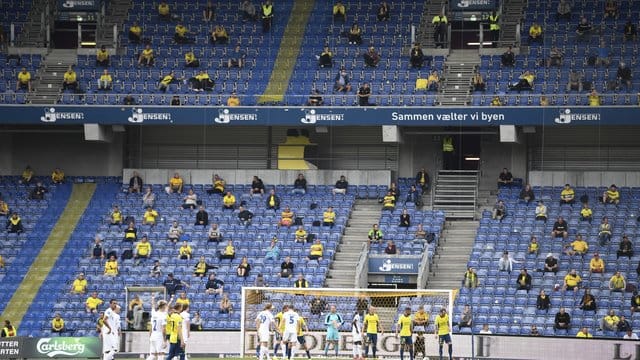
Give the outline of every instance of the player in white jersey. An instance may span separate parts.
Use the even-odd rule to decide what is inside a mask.
[[[272,306],[269,302],[264,306],[264,310],[259,313],[256,318],[256,326],[259,344],[258,347],[259,360],[264,360],[266,356],[266,360],[270,360],[268,345],[271,336],[271,332],[274,328],[274,317],[272,313]]]
[[[183,304],[182,307],[182,313],[181,311],[180,315],[182,318],[182,338],[185,345],[184,350],[183,350],[185,354],[185,359],[187,356],[187,349],[188,343],[190,336],[190,321],[191,317],[189,311],[189,304]]]
[[[110,360],[114,359],[116,353],[119,345],[120,317],[117,311],[120,308],[115,299],[110,299],[109,308],[104,312],[103,319],[103,326],[101,330],[103,341],[103,360]]]
[[[168,315],[167,312],[167,302],[163,300],[159,300],[157,309],[155,305],[155,295],[152,295],[151,300],[152,313],[151,314],[150,341],[150,347],[148,360],[163,360],[167,345],[166,336],[166,320]]]
[[[361,317],[359,313],[355,312],[352,322],[352,340],[353,344],[352,351],[354,360],[361,360],[365,358],[363,358],[362,345],[363,339]]]
[[[297,312],[295,312],[293,306],[289,306],[287,311],[283,315],[283,320],[285,325],[282,339],[285,344],[286,350],[286,355],[288,359],[291,359],[292,350],[297,340],[297,335],[300,327],[299,316]]]

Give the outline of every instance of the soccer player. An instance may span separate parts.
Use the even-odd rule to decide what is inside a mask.
[[[404,360],[404,351],[408,349],[410,356],[410,360],[414,360],[414,355],[412,343],[413,325],[410,307],[406,307],[403,314],[399,317],[396,328],[396,337],[400,336],[400,359]]]
[[[259,360],[263,360],[266,356],[266,360],[270,360],[269,351],[268,346],[270,338],[270,334],[274,327],[275,320],[273,315],[271,311],[273,307],[270,303],[267,303],[264,308],[264,310],[260,312],[256,318],[256,329],[258,329],[258,338],[259,344],[258,346]]]
[[[352,350],[353,356],[353,360],[363,360],[362,344],[363,340],[362,331],[363,329],[361,323],[361,316],[357,310],[354,314],[352,322],[352,337],[353,345]]]
[[[283,319],[284,313],[288,311],[288,305],[284,305],[282,308],[282,311],[278,312],[275,316],[276,331],[275,336],[274,357],[278,358],[278,351],[282,346],[283,352],[283,359],[285,357],[283,344],[282,337],[284,330],[284,323]]]
[[[182,305],[178,304],[174,305],[172,313],[167,317],[167,325],[169,337],[169,351],[166,360],[171,360],[175,357],[179,357],[181,360],[185,360],[185,356],[184,351],[185,344],[182,338],[182,319],[180,313],[182,310]]]
[[[333,344],[336,357],[338,356],[339,348],[338,344],[339,340],[339,329],[343,322],[342,316],[336,311],[336,306],[331,304],[330,308],[330,312],[326,315],[325,320],[325,326],[327,326],[326,339],[326,343],[325,347],[324,352],[325,357],[327,357],[329,348],[331,344]]]
[[[299,331],[300,325],[299,320],[300,316],[295,312],[293,306],[289,305],[287,311],[283,315],[282,321],[284,322],[284,331],[282,336],[282,340],[284,344],[286,351],[285,351],[287,359],[291,360],[292,348],[297,340],[297,335]]]
[[[304,350],[305,351],[308,358],[309,359],[311,359],[310,353],[306,344],[305,336],[304,336],[306,331],[309,331],[308,327],[305,320],[300,313],[300,309],[297,312],[299,316],[299,329],[297,335],[297,339],[299,346],[300,350]],[[292,354],[292,357],[295,357],[295,354]]]
[[[189,311],[189,304],[182,304],[182,311],[180,315],[182,319],[182,339],[184,343],[183,352],[185,357],[187,356],[186,345],[187,347],[190,337],[190,330],[191,320],[190,322],[191,317]]]
[[[450,333],[449,322],[449,317],[447,313],[445,308],[441,308],[439,315],[436,316],[435,323],[435,337],[439,342],[439,350],[440,360],[443,360],[443,345],[445,342],[448,346],[449,359],[452,360],[452,345]]]
[[[152,310],[151,317],[150,340],[150,347],[148,360],[160,360],[164,359],[166,344],[167,346],[166,335],[166,326],[168,314],[167,313],[167,302],[163,300],[159,301],[156,308],[155,299],[155,295],[152,295],[151,300],[151,306]]]
[[[120,330],[120,317],[116,310],[119,306],[115,299],[111,299],[109,308],[104,312],[103,319],[103,323],[101,331],[103,342],[103,360],[113,360],[119,344],[118,339],[118,333]]]
[[[371,346],[373,358],[376,358],[377,346],[377,338],[378,332],[384,335],[384,331],[380,323],[375,307],[371,306],[370,305],[368,314],[364,318],[364,322],[363,327],[366,329],[367,341],[368,344],[365,346],[364,357],[368,357],[369,344]]]

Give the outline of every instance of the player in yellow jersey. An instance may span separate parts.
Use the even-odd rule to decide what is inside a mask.
[[[173,309],[173,312],[168,316],[167,320],[167,324],[169,339],[169,351],[166,359],[173,359],[174,357],[178,357],[182,360],[185,360],[185,351],[184,353],[185,344],[184,340],[182,336],[182,317],[179,315],[182,310],[182,305],[176,304]]]
[[[298,331],[297,336],[297,341],[299,345],[299,349],[305,351],[308,358],[309,359],[311,359],[310,353],[308,348],[306,344],[305,336],[305,331],[308,331],[308,327],[304,318],[303,318],[301,313],[299,309],[295,310],[298,312],[299,316],[300,316],[298,321],[299,323]],[[292,359],[294,357],[293,353],[292,355]]]
[[[371,345],[372,352],[373,358],[376,358],[377,344],[377,338],[378,332],[384,335],[384,331],[380,323],[379,317],[376,313],[375,307],[371,306],[369,308],[368,314],[365,315],[364,320],[363,327],[366,331],[366,335],[367,343],[365,347],[365,353],[364,357],[367,358],[368,356],[369,345]]]
[[[410,356],[410,360],[414,360],[413,343],[412,339],[413,329],[413,322],[411,314],[411,307],[406,307],[403,314],[399,317],[396,328],[396,337],[400,336],[400,359],[404,360],[404,353],[405,349],[409,351]]]
[[[284,348],[282,345],[282,335],[284,331],[285,325],[283,319],[283,314],[289,310],[288,305],[284,305],[282,308],[282,311],[278,312],[275,316],[276,329],[275,338],[274,353],[274,357],[278,357],[278,351],[282,346],[283,350],[283,358],[284,356]]]
[[[450,333],[449,321],[449,317],[447,313],[445,308],[441,308],[439,315],[436,316],[435,321],[435,336],[439,343],[439,350],[440,360],[444,359],[443,358],[443,345],[445,342],[448,346],[449,359],[452,360],[452,345]]]

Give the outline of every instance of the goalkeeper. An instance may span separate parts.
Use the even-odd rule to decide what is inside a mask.
[[[325,320],[325,325],[327,326],[326,341],[324,352],[325,357],[327,357],[330,344],[333,344],[334,349],[336,357],[338,356],[339,348],[339,328],[343,323],[343,319],[341,315],[337,312],[335,304],[330,306],[330,312],[326,315]]]

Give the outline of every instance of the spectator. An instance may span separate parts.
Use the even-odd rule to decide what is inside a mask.
[[[112,87],[113,80],[111,75],[109,73],[108,69],[104,69],[102,75],[99,77],[98,82],[98,89],[101,90],[110,90]]]
[[[110,55],[105,45],[103,45],[97,50],[96,55],[96,66],[99,67],[109,67],[110,63]]]
[[[565,55],[563,51],[557,47],[555,46],[553,47],[552,47],[550,51],[549,56],[546,61],[546,66],[549,67],[558,67],[562,66],[563,60]]]
[[[615,331],[617,330],[617,326],[620,320],[620,318],[616,315],[614,310],[612,309],[608,311],[607,315],[602,318],[600,327],[602,330],[609,331]]]
[[[302,195],[306,194],[307,188],[307,182],[303,174],[299,173],[295,181],[294,182],[293,187],[292,194],[298,194]]]
[[[197,194],[192,190],[194,189],[189,189],[187,195],[184,197],[182,207],[184,209],[189,209],[193,210],[197,207],[198,199]]]
[[[237,268],[236,270],[238,278],[239,277],[241,277],[245,278],[249,277],[250,272],[251,268],[251,265],[249,264],[247,256],[243,256],[240,263]]]
[[[291,258],[290,256],[286,256],[280,267],[280,276],[283,278],[290,278],[293,276],[293,272],[295,267],[295,263],[291,262]]]
[[[414,203],[417,207],[422,206],[422,195],[417,189],[415,185],[411,185],[411,186],[408,191],[406,196],[405,203]]]
[[[29,199],[34,200],[43,200],[45,195],[47,192],[47,190],[43,185],[41,181],[38,181],[35,186],[30,193],[29,198]]]
[[[558,269],[559,269],[558,262],[557,258],[554,257],[552,253],[548,253],[546,258],[545,259],[544,268],[544,272],[550,272],[557,273]]]
[[[243,22],[250,21],[256,21],[258,18],[258,14],[257,16],[255,5],[249,0],[244,0],[240,5],[240,11],[243,17]]]
[[[473,326],[473,319],[471,310],[469,304],[465,304],[463,308],[463,310],[460,316],[460,320],[458,323],[458,327],[461,328],[465,327],[469,327],[469,328]]]
[[[492,212],[492,219],[502,221],[502,219],[506,216],[507,212],[506,205],[505,205],[503,200],[498,200],[496,204],[494,206]]]
[[[587,327],[582,327],[578,333],[576,334],[576,338],[593,338],[592,334],[590,333]]]
[[[243,68],[245,64],[246,57],[246,53],[245,51],[241,49],[240,45],[236,45],[235,49],[230,54],[230,56],[227,61],[227,67],[230,68],[235,67],[239,68]]]
[[[368,242],[369,246],[372,242],[375,242],[379,244],[383,241],[384,236],[383,232],[379,229],[378,224],[373,224],[373,225],[372,229],[368,232]]]
[[[297,288],[308,288],[309,286],[309,282],[305,279],[303,274],[301,273],[300,273],[297,278],[297,279],[294,283],[294,287]]]
[[[281,212],[281,218],[279,222],[279,226],[289,227],[293,225],[295,214],[290,208],[289,206],[286,206],[284,210],[284,211]]]
[[[217,274],[213,273],[209,275],[208,280],[205,286],[205,293],[209,294],[210,295],[212,294],[216,296],[220,294],[223,294],[224,286],[224,282],[221,280],[216,278],[216,275]]]
[[[280,198],[275,193],[275,189],[271,189],[268,196],[266,200],[266,208],[270,210],[278,210],[280,207]]]
[[[142,326],[143,322],[144,305],[142,301],[138,295],[134,295],[134,298],[129,302],[128,307],[128,314],[131,314],[132,320],[132,326],[133,330],[143,330]],[[129,316],[127,314],[127,319]]]
[[[589,206],[588,203],[583,203],[582,206],[580,213],[580,217],[581,221],[587,221],[590,223],[591,223],[593,214],[592,210]]]
[[[107,260],[104,266],[104,275],[107,276],[114,277],[118,275],[119,271],[118,263],[115,255],[111,255],[109,259],[110,260]]]
[[[367,52],[363,54],[364,62],[365,66],[370,67],[377,67],[378,63],[380,62],[381,58],[380,54],[376,51],[375,47],[371,46],[370,45]]]
[[[407,228],[411,226],[411,218],[409,214],[407,209],[403,209],[402,213],[400,216],[400,222],[399,226],[402,227],[407,227]]]
[[[184,56],[185,62],[185,67],[187,67],[196,68],[200,66],[199,60],[197,59],[193,50],[191,50],[186,52]]]
[[[436,15],[432,18],[433,34],[435,48],[439,47],[444,48],[447,40],[447,32],[448,20],[443,10],[440,14]]]
[[[159,260],[155,260],[153,265],[152,266],[150,271],[149,276],[153,278],[160,278],[158,277],[162,276],[162,267]]]
[[[631,306],[630,310],[632,314],[635,312],[640,312],[640,295],[637,290],[634,290],[631,299]]]
[[[540,248],[540,246],[535,236],[531,236],[530,242],[528,246],[528,253],[530,254],[534,254],[537,256],[539,252]]]
[[[365,82],[359,89],[357,94],[358,98],[358,102],[360,106],[375,106],[369,102],[369,99],[371,95],[371,90],[369,84]]]
[[[223,209],[229,210],[233,210],[235,207],[236,203],[236,199],[234,195],[229,191],[228,190],[226,194],[223,198]]]
[[[535,76],[532,72],[528,71],[526,71],[519,77],[519,81],[515,84],[510,85],[508,89],[513,89],[518,91],[519,92],[523,90],[530,90],[533,88]]]
[[[619,248],[617,252],[617,256],[618,260],[621,256],[627,256],[630,260],[633,255],[634,255],[633,246],[627,235],[623,235],[622,240],[619,245]]]
[[[575,269],[571,269],[569,273],[564,277],[564,282],[563,289],[566,290],[573,291],[577,291],[582,281],[581,277],[578,275]]]
[[[170,84],[175,83],[183,79],[181,78],[176,78],[174,71],[170,71],[170,73],[164,76],[159,82],[158,89],[163,92],[167,92],[166,91]],[[170,104],[173,105],[180,105],[179,101],[178,104]],[[175,95],[174,98],[176,97]]]
[[[482,92],[486,91],[486,84],[481,73],[479,72],[475,72],[471,80],[471,84],[473,92],[478,91],[482,91]]]
[[[632,329],[631,325],[624,315],[620,315],[620,319],[617,325],[617,331],[620,332],[624,332],[631,331]]]
[[[583,238],[582,235],[578,234],[575,240],[569,244],[564,246],[565,249],[571,249],[569,250],[565,250],[565,253],[570,256],[577,255],[584,257],[584,255],[588,250],[589,247],[587,243]]]
[[[383,197],[382,202],[383,206],[383,210],[388,210],[393,211],[395,208],[396,197],[392,194],[392,191],[388,191],[386,195]]]
[[[542,29],[540,25],[535,22],[530,26],[529,31],[529,43],[541,43],[543,39]]]
[[[479,334],[484,335],[488,335],[492,334],[492,333],[491,329],[490,329],[488,324],[483,324],[481,330],[480,329]]]
[[[323,99],[322,94],[319,90],[315,89],[312,89],[311,93],[308,100],[308,105],[311,106],[321,106],[325,103]]]
[[[56,333],[60,336],[62,336],[61,334],[66,331],[65,326],[65,322],[62,318],[60,313],[56,312],[54,317],[51,322],[51,332]]]
[[[492,43],[493,41],[493,48],[497,47],[499,41],[500,27],[500,15],[494,10],[489,16],[488,18],[489,22],[489,27],[491,38]]]
[[[223,235],[219,228],[217,223],[212,223],[210,228],[208,231],[208,242],[213,242],[218,243],[222,241]]]
[[[582,92],[583,88],[582,74],[581,73],[574,70],[570,70],[568,80],[566,88],[567,92],[574,90],[581,92]]]
[[[205,277],[209,269],[217,269],[217,266],[211,265],[210,264],[206,262],[206,260],[204,256],[200,256],[199,260],[194,266],[194,276],[196,276],[201,278]]]
[[[626,285],[627,287],[626,281],[624,277],[620,272],[621,271],[616,271],[614,275],[610,278],[609,283],[609,290],[615,292],[624,292],[626,289]]]
[[[557,330],[561,329],[566,330],[570,329],[571,322],[571,318],[569,314],[565,312],[565,308],[561,306],[558,313],[556,313],[554,321],[554,329]]]
[[[86,312],[91,313],[97,313],[97,307],[103,304],[103,300],[102,300],[98,297],[98,293],[94,291],[90,295],[85,302],[85,306]]]
[[[411,48],[410,57],[410,64],[412,68],[415,68],[420,69],[424,65],[425,57],[421,46],[420,43],[414,43],[413,47]]]
[[[388,189],[389,193],[394,197],[394,201],[398,201],[400,194],[399,190],[396,185],[395,182],[391,182],[391,183]]]
[[[276,236],[273,236],[273,237],[268,248],[266,249],[266,253],[264,259],[265,261],[270,260],[274,261],[278,261],[280,257],[280,248],[278,244],[278,240]]]
[[[106,253],[103,247],[102,243],[102,239],[100,235],[98,234],[97,233],[94,239],[94,243],[91,249],[91,259],[104,259]]]
[[[18,79],[16,82],[16,91],[27,89],[27,91],[31,92],[31,73],[27,71],[27,68],[23,67],[21,71],[18,74]]]
[[[241,225],[248,226],[251,224],[253,216],[254,216],[252,212],[246,209],[242,206],[239,207],[238,217]]]
[[[29,166],[26,166],[21,176],[20,183],[26,185],[30,184],[33,180],[34,173],[33,169]]]
[[[635,41],[637,37],[637,28],[635,24],[634,25],[630,19],[625,23],[623,31],[625,41]]]
[[[605,265],[604,261],[600,257],[598,252],[594,253],[593,258],[590,260],[589,267],[591,273],[604,273],[605,271]]]
[[[517,261],[512,258],[508,251],[504,251],[502,256],[499,261],[498,266],[498,270],[501,271],[505,271],[509,273],[513,270],[513,264],[518,263],[521,261]]]
[[[262,15],[262,28],[265,33],[270,31],[272,24],[274,14],[273,5],[271,1],[272,0],[267,0],[261,5]]]
[[[556,21],[558,21],[562,19],[570,21],[571,19],[571,7],[570,3],[566,0],[560,0],[557,7],[556,17]]]
[[[552,230],[551,235],[554,239],[555,238],[561,237],[565,239],[568,237],[568,225],[566,221],[564,220],[562,216],[559,216],[553,226],[553,230]]]
[[[321,68],[328,67],[332,67],[333,63],[333,54],[328,46],[324,46],[322,53],[318,56],[319,65]]]
[[[86,292],[87,286],[87,281],[85,277],[84,273],[79,273],[76,279],[73,281],[70,292],[74,294],[83,294]]]
[[[499,96],[494,96],[491,101],[490,105],[493,106],[503,106],[502,101]]]
[[[155,203],[156,196],[154,192],[153,194],[152,187],[148,186],[144,195],[143,196],[143,205],[146,207],[153,207]]]
[[[422,167],[417,173],[415,177],[415,185],[420,187],[423,193],[427,191],[429,187],[430,183],[430,179],[429,176],[424,167]]]
[[[228,240],[227,244],[223,250],[219,252],[219,257],[222,261],[222,259],[227,259],[231,260],[235,259],[235,248],[233,244],[232,240]]]
[[[333,16],[333,21],[347,22],[346,21],[346,9],[344,5],[343,5],[341,1],[337,1],[333,8],[332,12]]]
[[[213,21],[211,20],[215,18],[215,7],[212,3],[211,1],[207,1],[207,3],[204,9],[203,10],[203,20],[204,22],[208,22]]]
[[[608,17],[617,19],[618,17],[618,5],[617,1],[613,0],[606,0],[604,6],[604,19],[608,18]]]
[[[1,198],[0,199],[0,216],[8,217],[10,213],[10,210],[7,203]]]
[[[341,175],[339,179],[332,190],[333,195],[334,194],[346,194],[349,184],[346,179],[345,175]]]
[[[395,244],[392,239],[387,242],[387,245],[384,250],[384,253],[388,255],[396,255],[397,253],[397,249]]]
[[[544,95],[541,95],[539,99],[540,103],[539,101],[540,106],[549,106],[549,102],[548,98]]]
[[[226,293],[224,293],[220,301],[219,306],[219,314],[229,314],[233,311],[233,307],[231,302]]]
[[[599,226],[598,238],[599,240],[599,245],[602,246],[606,245],[611,239],[612,233],[612,229],[611,225],[608,221],[608,219],[605,215],[602,220],[601,224]]]
[[[550,299],[548,295],[547,296],[544,289],[540,290],[538,297],[537,295],[536,306],[537,310],[548,312],[548,311],[550,307]]]
[[[163,284],[164,287],[168,296],[173,297],[177,291],[181,291],[190,286],[187,283],[181,280],[174,277],[173,273],[169,273]]]
[[[211,91],[215,84],[211,79],[208,73],[204,70],[200,70],[197,75],[190,79],[191,83],[192,89],[197,92],[204,91]]]
[[[77,79],[77,75],[75,71],[74,70],[72,65],[70,65],[67,71],[64,73],[63,78],[63,90],[74,90],[74,91],[78,89]]]
[[[535,219],[544,221],[546,224],[547,218],[547,207],[542,200],[539,200],[535,210]]]
[[[132,242],[138,241],[137,240],[137,229],[135,226],[133,221],[130,221],[126,229],[125,229],[123,241]]]
[[[580,22],[577,27],[576,30],[576,36],[577,34],[576,40],[579,42],[589,42],[591,34],[592,29],[592,25],[588,22],[587,18],[583,16],[582,18],[581,16]]]
[[[253,178],[251,186],[251,193],[254,194],[260,194],[258,195],[264,194],[264,184],[262,180],[257,176],[253,176]]]
[[[138,23],[134,21],[132,25],[129,29],[128,34],[129,41],[134,44],[140,44],[142,41],[142,30]]]
[[[141,52],[138,59],[138,64],[140,65],[153,66],[155,61],[154,52],[154,51],[148,43],[143,50]]]
[[[183,241],[182,244],[179,249],[178,254],[178,258],[184,260],[189,260],[192,258],[193,250],[191,246],[189,245],[187,241]]]
[[[158,13],[159,17],[161,20],[170,21],[171,17],[170,8],[166,1],[161,1],[159,5],[158,6]]]
[[[349,31],[348,36],[349,44],[356,45],[362,45],[362,30],[357,23],[353,23]]]
[[[193,318],[191,319],[190,324],[190,331],[202,331],[203,329],[203,320],[199,311],[196,311]]]
[[[225,180],[218,175],[219,174],[214,174],[212,178],[212,188],[207,190],[208,195],[209,194],[224,194],[225,192],[225,188],[226,184]]]
[[[143,260],[149,259],[152,251],[152,247],[146,235],[144,235],[141,239],[141,241],[136,244],[135,250],[135,254],[134,258],[136,259],[135,265],[138,265],[140,261],[145,261]]]
[[[536,325],[532,323],[530,331],[530,336],[540,336],[540,334],[538,330]]]
[[[588,100],[589,106],[600,106],[601,104],[601,100],[599,95],[595,89],[594,87],[590,93],[588,97]]]
[[[178,223],[178,222],[174,220],[168,231],[168,235],[167,236],[168,240],[174,243],[176,243],[184,232],[182,228]]]
[[[132,175],[129,181],[129,193],[138,193],[142,191],[143,184],[143,180],[142,179],[139,175],[137,171],[133,171]],[[151,187],[149,187],[148,190],[151,190]]]
[[[596,66],[603,65],[606,67],[610,66],[611,60],[611,56],[610,49],[604,41],[601,41],[599,46],[596,51]]]
[[[157,219],[159,215],[158,212],[151,207],[147,207],[147,208],[143,216],[143,222],[141,222],[145,225],[155,225]]]
[[[508,67],[513,67],[515,64],[515,56],[512,50],[512,46],[509,46],[506,52],[504,52],[501,56],[501,62],[503,66]]]
[[[241,101],[236,92],[234,91],[232,91],[232,92],[228,99],[227,100],[227,106],[232,107],[236,107],[241,105]]]
[[[440,82],[440,78],[438,73],[437,70],[432,70],[434,71],[431,71],[427,79],[427,90],[430,91],[438,91],[439,89]]]
[[[209,218],[208,220],[209,215],[207,211],[205,210],[204,206],[200,205],[199,208],[198,212],[196,214],[195,225],[201,226],[205,227],[209,225]]]
[[[226,45],[227,44],[229,40],[229,36],[227,31],[223,25],[216,25],[211,33],[210,38],[212,44]]]
[[[377,20],[380,21],[388,21],[390,18],[390,10],[388,5],[386,1],[382,1],[378,7],[377,14]]]
[[[637,334],[633,333],[632,329],[630,328],[628,328],[623,338],[625,340],[636,340],[636,342],[639,338]]]
[[[468,267],[468,269],[465,273],[463,279],[463,286],[467,288],[475,288],[477,287],[479,282],[475,268],[471,267]]]
[[[308,236],[307,232],[304,228],[303,226],[299,226],[294,235],[295,237],[295,241],[298,243],[306,243],[308,238]]]
[[[307,260],[309,261],[314,260],[321,261],[323,258],[323,251],[324,249],[320,239],[316,238],[314,243],[310,246],[309,251],[309,255],[307,256]]]
[[[414,315],[413,322],[415,332],[426,331],[426,327],[428,326],[429,320],[429,314],[425,310],[423,305],[419,305],[417,310]],[[356,306],[359,313],[362,313],[368,309],[368,302],[365,298],[360,298]],[[360,304],[364,305],[360,307],[357,306]],[[469,310],[469,314],[471,314],[470,309]],[[469,305],[465,305],[465,307]]]
[[[9,233],[13,233],[20,234],[25,231],[21,219],[15,211],[7,221],[6,228]]]
[[[351,91],[351,87],[349,75],[344,67],[343,66],[336,76],[334,80],[335,80],[334,87],[334,92],[346,92]]]
[[[602,198],[603,203],[608,204],[619,204],[620,200],[620,194],[615,184],[613,184],[603,193]]]

